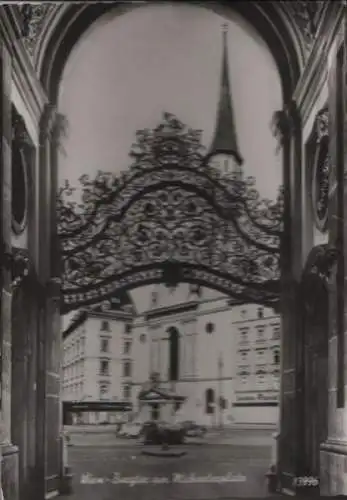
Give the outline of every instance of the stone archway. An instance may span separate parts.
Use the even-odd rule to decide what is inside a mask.
[[[293,259],[291,255],[294,234],[291,219],[293,208],[293,188],[294,165],[300,162],[300,156],[293,159],[290,154],[300,142],[300,126],[295,130],[289,128],[293,123],[296,108],[292,104],[293,93],[304,65],[305,46],[312,44],[317,24],[315,16],[308,14],[309,24],[308,36],[306,26],[301,30],[302,24],[294,22],[296,12],[291,10],[288,2],[236,2],[233,8],[237,10],[256,27],[266,41],[278,64],[283,86],[284,101],[282,110],[278,116],[284,133],[282,145],[284,149],[284,173],[285,195],[284,236],[282,242],[281,268],[285,292],[283,296],[282,311],[284,318],[284,349],[293,330],[293,317],[295,310],[293,303]],[[41,124],[41,178],[40,206],[42,213],[50,213],[49,217],[43,217],[40,232],[40,248],[36,259],[39,263],[41,280],[46,283],[52,278],[59,278],[60,272],[56,227],[55,204],[54,194],[57,186],[57,163],[55,153],[55,138],[45,132],[53,126],[56,115],[57,94],[61,73],[69,53],[82,33],[113,6],[102,4],[86,5],[53,6],[42,23],[40,37],[35,57],[35,66],[48,97],[48,103],[43,114]],[[294,407],[291,403],[295,392],[291,384],[294,366],[290,360],[285,366],[287,372],[283,383],[286,395],[291,395],[283,406],[282,419],[287,420],[293,416]],[[49,299],[45,307],[45,320],[41,328],[49,338],[59,335],[55,319],[59,311],[55,310]],[[285,470],[290,473],[289,482],[295,473],[296,464],[293,460],[285,464]],[[49,362],[44,362],[41,355],[41,368],[46,369],[48,380],[50,376]],[[40,450],[40,460],[45,461],[44,436]],[[38,420],[38,426],[45,426],[45,411]],[[41,387],[42,401],[45,397],[45,388]],[[219,8],[227,15],[228,9],[224,6]],[[35,33],[40,33],[40,29],[35,31],[33,38],[35,43]]]

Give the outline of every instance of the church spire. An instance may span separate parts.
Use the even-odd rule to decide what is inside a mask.
[[[219,98],[215,132],[214,136],[208,157],[210,158],[218,154],[224,154],[232,156],[238,165],[242,164],[243,160],[239,152],[237,141],[234,115],[232,103],[231,88],[229,76],[229,69],[227,43],[227,25],[223,24],[223,50]]]

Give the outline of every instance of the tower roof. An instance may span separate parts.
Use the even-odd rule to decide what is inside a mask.
[[[221,75],[219,94],[219,100],[217,113],[215,133],[208,156],[209,158],[217,154],[227,154],[233,156],[240,165],[244,162],[243,161],[238,148],[234,114],[232,103],[231,88],[229,76],[228,50],[227,47],[227,25],[223,25],[223,49]]]

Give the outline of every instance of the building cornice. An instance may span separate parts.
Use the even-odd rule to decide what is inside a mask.
[[[245,325],[248,323],[252,323],[259,322],[259,326],[264,326],[260,323],[264,322],[273,321],[278,321],[280,320],[280,316],[278,315],[273,315],[275,316],[271,316],[262,318],[257,318],[247,319],[237,320],[232,322],[233,325],[237,324],[238,325],[242,324]],[[276,324],[270,325],[271,326],[279,326],[277,322]]]
[[[145,321],[150,321],[151,319],[160,318],[174,314],[196,310],[199,306],[199,302],[194,301],[183,304],[181,304],[159,308],[154,310],[145,312],[144,315]]]

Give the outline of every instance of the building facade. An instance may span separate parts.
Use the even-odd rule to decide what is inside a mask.
[[[278,368],[280,344],[280,319],[270,310],[251,305],[241,305],[217,292],[203,287],[181,284],[176,287],[157,285],[152,293],[151,307],[134,321],[134,349],[133,403],[140,411],[141,403],[138,397],[153,373],[157,374],[158,388],[185,399],[173,413],[170,405],[163,405],[155,413],[157,419],[193,420],[202,425],[211,426],[243,425],[251,423],[260,425],[267,424],[277,425],[279,416],[278,409],[279,392],[278,373],[273,371]],[[150,419],[152,408],[147,406],[141,409],[138,419],[145,420]],[[252,404],[241,403],[246,396],[253,399]],[[250,374],[245,384],[243,370],[247,369]],[[244,336],[244,330],[250,330],[246,345]],[[244,353],[250,351],[248,363],[244,360]],[[276,338],[271,335],[273,328],[277,328]],[[275,366],[272,352],[278,356]],[[257,318],[256,311],[261,311],[261,317]],[[259,338],[259,331],[263,331],[263,338]]]
[[[266,424],[277,423],[279,419],[280,357],[281,328],[280,317],[271,310],[255,305],[250,305],[246,307],[240,306],[233,309],[233,331],[236,341],[235,399],[233,405],[235,422],[255,424]]]
[[[112,307],[105,311],[99,308],[93,310],[79,311],[70,321],[63,334],[62,393],[62,400],[66,402],[83,403],[84,409],[88,403],[105,402],[129,402],[131,395],[132,340],[132,325],[135,314],[134,307],[130,300],[121,300],[114,299]],[[107,423],[116,423],[124,419],[124,412],[100,411],[89,411],[75,412],[70,423],[92,424]]]

